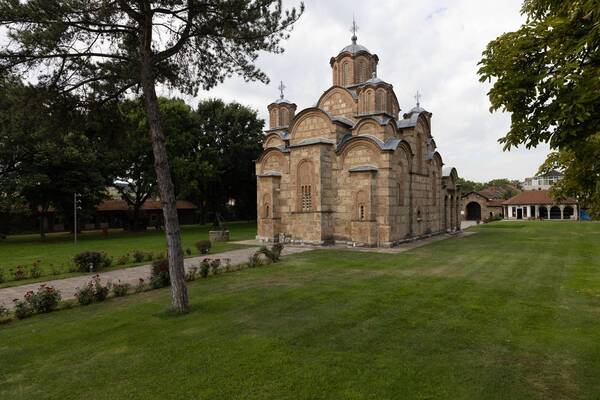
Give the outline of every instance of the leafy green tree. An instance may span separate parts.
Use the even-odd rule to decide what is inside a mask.
[[[174,157],[174,173],[180,183],[181,195],[191,200],[200,207],[205,216],[207,212],[216,217],[225,212],[229,199],[235,199],[234,212],[237,218],[251,218],[255,216],[256,204],[256,194],[255,161],[261,153],[262,147],[264,121],[258,117],[257,111],[234,102],[227,104],[217,98],[200,102],[194,113],[198,122],[193,134],[187,141],[189,145],[189,151],[183,151]]]
[[[489,43],[481,61],[479,73],[481,81],[494,81],[489,96],[492,111],[501,110],[511,112],[511,127],[506,136],[500,140],[507,150],[522,143],[529,147],[548,142],[553,148],[574,145],[600,130],[600,34],[600,2],[593,0],[571,1],[547,0],[525,0],[521,12],[527,16],[527,22],[517,31],[506,33]]]
[[[189,309],[175,196],[156,91],[156,84],[167,85],[193,95],[199,87],[211,88],[233,74],[239,74],[249,80],[267,81],[267,76],[254,65],[260,51],[281,52],[280,41],[289,35],[289,30],[304,8],[283,11],[280,0],[158,0],[140,1],[112,0],[32,0],[28,1],[0,0],[0,26],[7,29],[10,40],[0,51],[0,69],[45,70],[38,77],[42,84],[60,87],[64,91],[82,91],[95,94],[91,100],[116,98],[131,89],[141,91],[145,103],[155,163],[155,169],[163,210],[168,248],[173,309],[181,313]]]
[[[5,213],[22,211],[22,206],[27,205],[33,214],[40,216],[40,234],[44,237],[47,224],[47,215],[52,206],[59,214],[72,210],[74,192],[82,193],[83,207],[90,209],[103,198],[105,188],[109,180],[108,165],[102,157],[105,148],[103,140],[89,130],[94,128],[86,125],[87,116],[77,107],[78,100],[73,96],[60,94],[52,90],[23,84],[18,81],[11,81],[0,96],[0,134],[3,139],[0,148],[0,158],[3,202],[11,207],[4,207]]]
[[[540,168],[540,173],[546,173],[555,170],[559,170],[563,171],[563,178],[551,186],[551,191],[556,199],[560,199],[568,197],[577,197],[581,207],[587,208],[592,218],[600,220],[600,134],[599,133],[588,138],[571,150],[561,150],[550,153],[545,162]]]
[[[130,229],[135,230],[146,228],[140,220],[140,210],[146,200],[157,193],[152,147],[148,133],[148,120],[142,100],[128,100],[119,104],[118,110],[121,121],[118,129],[120,133],[117,142],[119,160],[117,173],[115,177],[116,187],[122,197],[133,210]],[[174,164],[177,158],[185,158],[185,154],[191,153],[197,125],[193,111],[183,100],[177,99],[159,98],[159,105],[169,158]],[[187,182],[181,184],[187,186]]]

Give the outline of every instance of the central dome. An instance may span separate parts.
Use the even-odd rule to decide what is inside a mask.
[[[370,53],[368,49],[364,46],[360,45],[356,43],[356,40],[353,40],[353,43],[345,47],[341,50],[339,54],[346,52],[353,54],[355,54],[362,51],[369,53]]]

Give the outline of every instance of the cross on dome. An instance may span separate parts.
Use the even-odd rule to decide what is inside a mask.
[[[353,13],[353,20],[352,25],[350,30],[353,34],[352,38],[351,38],[353,43],[356,43],[357,39],[356,33],[359,29],[358,25],[356,23],[355,18]]]
[[[416,95],[413,97],[416,99],[416,103],[417,107],[420,107],[420,101],[422,96],[420,92],[417,89]]]
[[[280,81],[280,86],[279,84],[278,88],[280,92],[280,98],[283,99],[284,99],[284,89],[287,87],[282,83],[284,82]]]

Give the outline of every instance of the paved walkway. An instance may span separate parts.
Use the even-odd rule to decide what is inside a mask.
[[[0,304],[4,304],[8,308],[13,308],[13,299],[17,298],[22,299],[25,294],[29,291],[35,291],[43,284],[54,287],[61,292],[62,297],[64,300],[73,298],[78,287],[82,287],[88,283],[95,274],[88,274],[76,277],[54,280],[0,289]],[[128,283],[134,286],[138,284],[140,277],[147,282],[150,275],[151,265],[133,267],[115,270],[99,273],[101,281],[105,283],[109,281],[114,282]],[[188,258],[184,260],[186,272],[191,267],[198,266],[201,260],[208,258],[230,259],[230,264],[235,265],[243,263],[247,261],[249,256],[258,250],[258,247],[253,247],[198,257]],[[288,247],[284,248],[282,255],[286,255],[303,252],[311,250],[311,248],[305,247]]]

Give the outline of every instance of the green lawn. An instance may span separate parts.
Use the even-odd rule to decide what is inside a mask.
[[[164,310],[170,305],[168,288],[85,307],[78,307],[0,326],[0,399],[14,399],[406,399],[599,399],[600,391],[600,224],[561,222],[492,223],[474,228],[475,235],[441,241],[398,255],[321,250],[288,257],[279,264],[227,274],[190,283],[191,314],[175,317]]]
[[[7,281],[3,285],[0,281],[0,287],[27,283],[33,280],[11,282],[12,277],[9,270],[21,265],[25,266],[26,270],[30,271],[31,265],[37,260],[41,260],[41,269],[44,276],[56,275],[51,278],[70,276],[75,274],[68,274],[74,255],[84,251],[105,251],[116,262],[119,257],[128,254],[132,255],[135,250],[157,254],[166,252],[166,244],[164,232],[149,231],[142,233],[130,233],[119,230],[113,230],[105,237],[98,231],[83,233],[78,238],[78,244],[74,246],[72,234],[62,233],[48,235],[47,240],[42,240],[39,235],[25,235],[11,236],[4,240],[0,240],[0,269],[4,272],[4,276]],[[193,255],[199,255],[193,244],[199,240],[208,238],[209,225],[191,225],[182,227],[182,241],[184,250],[190,249]],[[256,223],[235,222],[226,224],[230,230],[232,241],[251,239],[255,237],[256,231]],[[215,243],[210,252],[219,252],[241,247],[231,243]],[[138,265],[131,260],[128,266]],[[113,268],[123,268],[124,266],[114,265]]]

